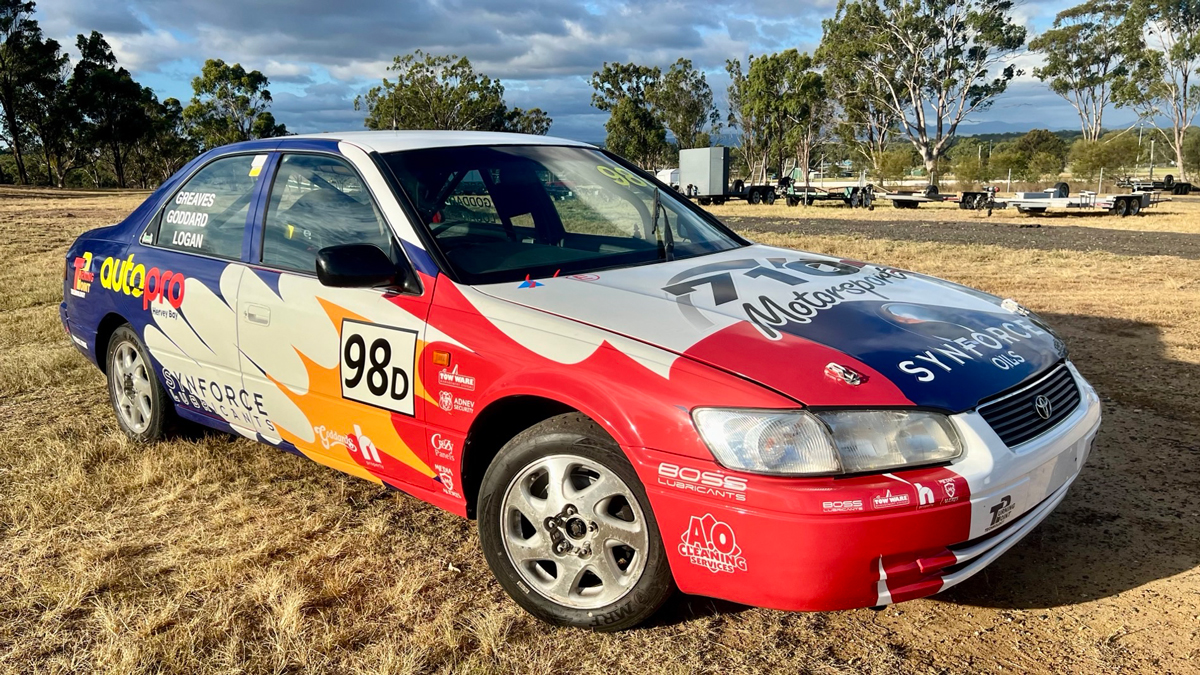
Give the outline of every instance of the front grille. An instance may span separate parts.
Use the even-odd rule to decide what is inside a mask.
[[[1033,384],[1023,386],[994,400],[981,405],[977,410],[1007,446],[1014,447],[1029,441],[1051,429],[1068,416],[1079,406],[1081,396],[1070,370],[1064,365],[1059,365],[1056,369]],[[1035,403],[1040,396],[1045,396],[1051,404],[1051,412],[1048,418],[1042,418]]]

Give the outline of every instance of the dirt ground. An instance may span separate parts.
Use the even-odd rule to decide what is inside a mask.
[[[923,271],[1021,300],[1052,322],[1068,341],[1074,362],[1103,395],[1105,421],[1092,457],[1063,505],[1038,529],[984,572],[942,595],[881,610],[791,615],[679,595],[649,626],[613,636],[550,628],[524,615],[493,581],[480,552],[473,523],[290,455],[220,434],[181,437],[149,447],[131,445],[118,433],[100,374],[74,350],[58,322],[64,248],[81,231],[122,219],[145,195],[0,190],[0,436],[0,672],[192,673],[197,672],[813,672],[817,673],[1200,672],[1200,404],[1195,396],[1200,364],[1200,201],[1180,200],[1139,218],[993,217],[946,209],[853,211],[849,209],[724,206],[714,211],[752,239]]]

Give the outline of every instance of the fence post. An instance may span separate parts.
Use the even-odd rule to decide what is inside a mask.
[[[1011,173],[1012,175],[1012,169],[1010,168],[1007,175],[1007,192],[1012,193],[1011,187],[1012,179]]]
[[[1104,170],[1102,166],[1100,169],[1098,186],[1097,190],[1097,194],[1102,193],[1103,176]]]

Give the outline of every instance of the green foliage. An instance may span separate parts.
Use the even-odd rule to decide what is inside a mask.
[[[1056,17],[1052,28],[1030,42],[1030,50],[1042,54],[1045,64],[1033,70],[1034,75],[1049,85],[1052,91],[1072,104],[1079,116],[1083,135],[1087,140],[1097,140],[1102,132],[1103,113],[1112,100],[1113,86],[1128,74],[1125,45],[1129,26],[1124,20],[1126,4],[1105,0],[1089,0],[1082,4],[1060,12]]]
[[[286,126],[276,124],[273,116],[267,109],[272,100],[268,87],[269,79],[259,71],[247,71],[239,64],[230,65],[219,59],[210,59],[205,62],[200,76],[193,79],[192,86],[194,95],[189,105],[183,111],[183,117],[204,149],[241,141],[286,135]]]
[[[1068,147],[1064,140],[1059,136],[1045,129],[1033,129],[1016,140],[1014,147],[1031,159],[1035,154],[1044,153],[1051,155],[1059,161],[1060,170],[1067,155]]]
[[[868,71],[880,71],[886,53],[875,48],[871,42],[853,34],[857,25],[861,24],[864,12],[871,12],[871,7],[865,4],[853,3],[844,5],[840,16],[822,21],[825,36],[815,53],[816,60],[823,69],[832,104],[837,107],[839,114],[834,124],[833,132],[842,144],[852,151],[856,165],[862,165],[873,173],[879,173],[881,159],[897,130],[897,116],[893,107],[882,103],[891,88],[882,86],[877,78],[865,75]]]
[[[593,73],[591,83],[594,90],[592,97],[592,106],[602,111],[611,112],[620,101],[631,98],[637,105],[644,106],[649,103],[650,91],[658,82],[661,76],[661,69],[631,63],[627,64],[605,62],[601,70]]]
[[[630,160],[642,167],[652,167],[661,158],[666,156],[670,148],[666,140],[666,130],[660,121],[645,105],[641,105],[632,96],[618,100],[611,108],[610,117],[605,127],[607,132],[606,143],[607,149]]]
[[[25,164],[25,149],[29,135],[23,116],[30,108],[28,83],[47,75],[43,70],[47,65],[44,59],[38,59],[36,53],[43,44],[41,29],[33,17],[34,3],[17,0],[0,0],[0,105],[3,115],[3,129],[6,143],[12,148],[14,165],[19,183],[29,183],[29,173]]]
[[[811,152],[824,138],[831,110],[823,78],[814,68],[814,60],[807,54],[791,49],[778,53],[749,58],[748,67],[744,74],[740,62],[730,60],[726,66],[732,80],[729,89],[730,111],[728,126],[741,130],[742,148],[747,164],[769,170],[782,170],[788,157],[796,157],[805,165],[809,165]]]
[[[1029,180],[1035,181],[1040,180],[1056,180],[1061,174],[1063,167],[1063,161],[1052,152],[1040,151],[1034,153],[1029,159],[1025,176]]]
[[[910,147],[899,147],[883,151],[880,156],[879,164],[876,175],[877,179],[882,183],[897,182],[909,176],[916,165],[918,158]]]
[[[999,144],[994,147],[989,159],[989,164],[996,179],[1006,179],[1010,176],[1018,180],[1024,180],[1028,169],[1030,157],[1016,148],[1013,142]]]
[[[594,72],[591,79],[593,89],[592,106],[611,113],[606,126],[608,148],[648,168],[657,163],[669,162],[666,157],[670,147],[665,140],[668,129],[674,137],[676,148],[683,149],[705,146],[710,142],[709,130],[715,130],[720,118],[713,103],[713,95],[704,74],[696,69],[690,60],[680,58],[664,74],[659,68],[630,63],[604,63],[601,70]]]
[[[1090,181],[1097,178],[1102,169],[1106,176],[1114,179],[1131,172],[1136,166],[1139,148],[1136,136],[1125,132],[1112,132],[1095,141],[1080,138],[1071,146],[1069,154],[1069,165],[1074,178]]]
[[[974,138],[965,138],[956,143],[949,152],[951,170],[954,174],[961,187],[976,186],[992,180],[992,175],[989,162],[990,155],[985,144]]]
[[[1145,120],[1167,119],[1171,125],[1169,129],[1159,129],[1161,137],[1174,152],[1180,179],[1188,173],[1184,147],[1188,133],[1200,109],[1200,93],[1196,89],[1195,79],[1200,70],[1200,0],[1132,0],[1125,18],[1124,56],[1131,65],[1127,74],[1118,78],[1114,86],[1114,100],[1118,106],[1131,107]]]
[[[720,115],[713,103],[713,93],[707,82],[705,74],[695,68],[689,59],[680,58],[661,78],[650,86],[648,93],[648,101],[663,124],[674,136],[679,149],[709,146],[710,131],[718,128]]]
[[[434,55],[417,50],[412,53],[396,57],[389,69],[396,76],[394,81],[384,78],[381,84],[370,89],[366,95],[357,97],[354,102],[355,110],[366,110],[365,126],[370,129],[420,129],[443,130],[506,131],[542,134],[548,133],[552,119],[541,109],[509,109],[504,100],[504,88],[500,81],[476,72],[468,59],[454,55]]]
[[[78,35],[77,44],[81,57],[74,70],[73,79],[85,125],[83,132],[93,144],[107,150],[113,172],[119,187],[126,187],[126,154],[129,146],[143,134],[147,125],[145,106],[153,94],[138,84],[124,68],[118,68],[115,56],[99,32],[94,31],[88,36]]]
[[[842,42],[837,51],[864,54],[869,58],[857,76],[873,78],[873,86],[862,90],[873,106],[890,111],[899,122],[902,133],[920,154],[935,183],[938,162],[948,149],[960,122],[971,114],[987,108],[1019,72],[1008,60],[1025,44],[1026,30],[1012,20],[1012,0],[842,0],[834,18],[824,23],[823,42]]]

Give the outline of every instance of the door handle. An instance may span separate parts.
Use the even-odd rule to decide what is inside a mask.
[[[245,308],[244,315],[249,322],[266,326],[270,324],[270,309],[264,306],[252,304],[247,304]]]

